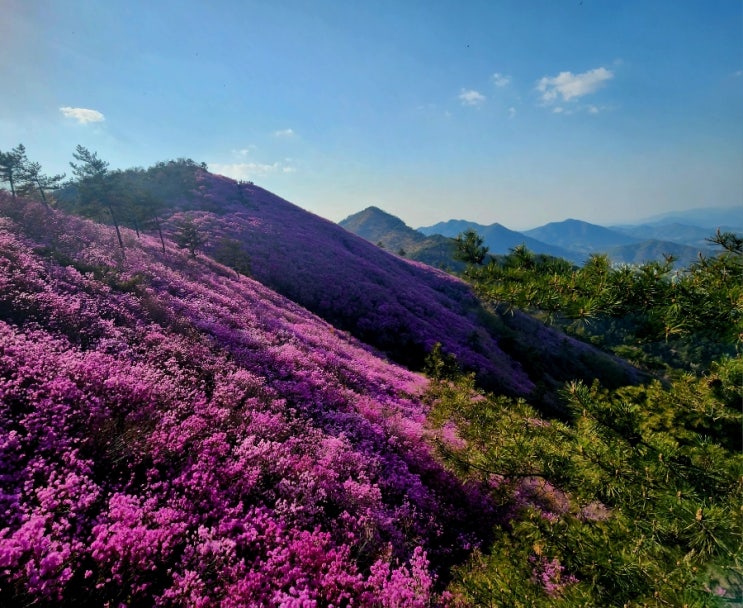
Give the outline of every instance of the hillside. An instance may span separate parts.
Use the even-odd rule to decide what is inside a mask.
[[[402,358],[438,341],[486,380],[512,393],[543,397],[563,374],[580,373],[622,383],[633,379],[633,369],[518,314],[511,325],[477,307],[467,286],[449,275],[391,254],[256,187],[201,172],[195,196],[174,201],[163,231],[179,239],[187,217],[207,242],[194,254],[174,241],[120,227],[123,251],[113,228],[0,192],[0,452],[4,468],[0,483],[0,557],[0,605],[94,606],[121,601],[143,605],[216,604],[227,597],[237,605],[276,605],[299,600],[338,604],[351,599],[417,607],[419,601],[435,601],[437,576],[445,583],[451,568],[488,537],[496,512],[474,484],[463,486],[435,460],[427,442],[426,408],[420,400],[428,380],[392,363],[376,351],[267,286],[272,283]],[[261,283],[205,256],[202,247],[219,252],[228,236],[235,236]],[[525,358],[523,367],[497,344]],[[538,395],[529,374],[540,373]]]
[[[591,446],[608,438],[615,447],[616,416],[607,418],[609,432],[562,444],[575,403],[550,418],[502,393],[525,396],[537,407],[557,406],[557,389],[569,378],[642,393],[650,389],[625,385],[647,378],[626,364],[506,306],[481,307],[466,284],[438,270],[398,257],[249,183],[239,183],[199,170],[167,199],[146,191],[140,170],[115,176],[128,186],[109,198],[121,223],[106,225],[0,192],[0,567],[0,605],[81,606],[121,605],[162,606],[354,605],[414,608],[450,605],[452,597],[442,591],[485,555],[507,558],[498,548],[519,546],[516,580],[548,590],[554,579],[531,581],[533,540],[501,540],[535,514],[545,526],[572,519],[561,487],[574,479],[552,468],[573,459],[593,482],[617,478],[613,447],[596,461]],[[390,362],[378,348],[401,360],[425,349],[435,335],[448,339],[429,379]],[[479,373],[480,383],[494,385],[500,394],[487,396],[449,364],[447,351]],[[566,583],[579,592],[594,566],[566,561]],[[574,521],[587,530],[605,519],[576,513]],[[489,463],[494,457],[516,466],[513,479]],[[486,434],[471,441],[465,414]],[[650,464],[666,466],[645,449],[645,439],[637,452]],[[534,438],[562,437],[532,450]],[[326,321],[299,304],[300,299],[320,309]],[[587,487],[577,476],[571,493]],[[699,521],[693,510],[677,514]],[[595,423],[576,427],[593,433]]]
[[[523,233],[511,230],[500,224],[483,225],[464,220],[450,220],[429,226],[417,228],[421,232],[427,235],[440,234],[452,238],[470,228],[476,230],[484,240],[484,244],[489,248],[489,253],[496,255],[503,255],[508,254],[510,250],[520,245],[524,245],[532,251],[567,259],[576,263],[582,263],[584,257],[574,251],[537,240]]]
[[[530,376],[528,370],[539,368],[540,362],[562,356],[564,347],[575,352],[566,358],[573,367],[551,385],[548,392],[557,390],[561,382],[573,377],[602,377],[609,368],[616,382],[636,378],[636,370],[582,343],[565,339],[559,331],[545,330],[553,339],[527,349],[520,339],[501,340],[500,330],[511,321],[511,315],[495,316],[483,309],[465,283],[437,269],[401,258],[254,185],[241,183],[203,172],[198,175],[198,198],[187,202],[188,211],[176,212],[165,225],[166,231],[176,234],[178,222],[190,217],[206,240],[203,251],[218,254],[228,242],[249,262],[251,276],[356,337],[388,354],[393,360],[415,369],[421,369],[426,356],[436,343],[441,343],[445,352],[453,354],[464,368],[476,372],[482,385],[509,395],[530,395],[544,379]],[[542,397],[553,404],[554,399],[542,391]],[[528,344],[531,333],[522,340]],[[210,211],[197,210],[200,205]]]
[[[167,240],[164,253],[158,239],[124,230],[125,260],[117,249],[112,229],[0,194],[0,457],[4,465],[0,485],[0,605],[100,606],[110,602],[143,605],[213,605],[228,598],[235,605],[276,605],[293,601],[342,603],[352,597],[370,602],[404,596],[430,598],[434,573],[445,571],[465,547],[478,542],[477,530],[490,509],[474,491],[462,487],[434,461],[423,439],[425,414],[418,397],[427,381],[375,355],[368,348],[277,293],[202,256],[195,259]]]
[[[348,217],[338,224],[345,229],[391,252],[401,255],[406,258],[424,263],[437,268],[453,270],[460,270],[464,269],[464,264],[454,259],[454,245],[451,239],[440,235],[427,236],[406,225],[402,220],[376,207],[372,206]]]

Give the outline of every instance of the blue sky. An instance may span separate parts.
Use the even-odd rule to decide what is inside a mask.
[[[334,222],[373,203],[416,227],[455,217],[523,229],[572,217],[605,224],[635,220],[668,210],[743,205],[743,3],[739,0],[574,0],[427,0],[268,0],[264,1],[184,0],[2,0],[0,27],[0,150],[22,143],[47,172],[66,171],[76,144],[83,144],[120,169],[180,157],[207,162],[213,171],[252,181]]]

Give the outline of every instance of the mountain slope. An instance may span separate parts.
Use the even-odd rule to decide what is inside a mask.
[[[525,396],[533,393],[542,377],[530,377],[524,368],[535,358],[561,356],[576,363],[574,368],[549,388],[553,397],[563,380],[602,377],[604,369],[611,367],[628,383],[637,378],[635,370],[582,343],[565,338],[560,332],[549,330],[556,338],[529,352],[529,361],[523,360],[518,349],[504,350],[508,342],[501,343],[499,328],[508,322],[506,314],[500,322],[479,304],[468,285],[456,278],[428,266],[400,258],[254,185],[237,183],[227,178],[203,173],[199,179],[208,193],[210,205],[217,205],[218,211],[191,211],[184,214],[198,223],[213,251],[226,239],[239,241],[250,260],[252,275],[261,282],[371,345],[389,354],[395,360],[418,370],[435,343],[441,343],[444,351],[455,355],[464,369],[476,372],[481,384],[504,394]],[[185,215],[181,213],[170,218],[172,227]],[[237,186],[240,190],[241,203],[233,202]],[[548,351],[558,345],[559,355]],[[578,352],[591,353],[586,357],[576,356]]]
[[[563,258],[578,263],[583,261],[580,254],[565,248],[543,242],[525,234],[511,230],[497,223],[490,225],[484,225],[464,220],[450,220],[445,222],[441,222],[431,226],[418,228],[421,233],[428,235],[439,234],[453,238],[468,229],[475,229],[484,240],[484,244],[489,248],[489,253],[496,255],[508,254],[511,249],[523,244],[532,251]]]
[[[193,211],[178,213],[169,222],[174,231],[179,220],[190,216],[209,241],[205,251],[211,251],[227,239],[239,241],[250,260],[251,274],[261,282],[319,315],[337,327],[349,331],[358,338],[386,352],[397,361],[415,368],[421,367],[428,352],[438,341],[467,368],[477,370],[483,379],[511,394],[526,394],[535,386],[518,364],[500,349],[495,338],[482,329],[474,318],[478,305],[468,286],[451,276],[424,265],[404,260],[348,232],[336,224],[318,217],[254,185],[240,184],[244,204],[234,202],[236,183],[228,178],[204,174],[199,178],[208,192],[209,204],[220,204],[219,211]],[[481,337],[477,348],[471,345],[473,335]]]
[[[462,557],[462,548],[478,542],[477,528],[490,519],[489,506],[435,463],[424,441],[424,410],[418,397],[426,380],[376,356],[369,349],[279,294],[202,256],[195,260],[166,240],[164,253],[158,239],[123,230],[126,258],[120,255],[112,229],[0,194],[0,516],[0,605],[97,606],[125,601],[135,605],[219,605],[227,598],[236,605],[379,603],[390,606],[403,593],[433,601],[432,576]]]

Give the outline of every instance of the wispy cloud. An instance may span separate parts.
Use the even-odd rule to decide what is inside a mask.
[[[553,114],[572,115],[585,113],[593,115],[597,115],[600,113],[607,111],[611,111],[616,108],[604,105],[598,106],[590,104],[581,104],[577,105],[572,105],[568,106],[556,105],[550,107]]]
[[[275,162],[270,164],[254,162],[240,162],[238,163],[209,163],[210,171],[236,179],[250,180],[263,177],[274,174],[287,173],[293,173],[296,169],[291,165],[279,162]]]
[[[71,107],[60,107],[59,110],[65,117],[77,120],[79,124],[83,124],[101,122],[105,120],[104,116],[101,112],[92,109]]]
[[[473,90],[462,89],[458,97],[464,106],[478,106],[482,105],[486,101],[486,97],[477,91]]]
[[[564,101],[574,100],[596,91],[615,75],[604,66],[578,74],[570,72],[562,72],[554,77],[544,77],[539,80],[536,88],[541,94],[542,100],[545,104],[549,104],[560,98]]]
[[[509,118],[512,119],[517,115],[517,111],[515,107],[509,107],[508,110]]]
[[[257,149],[256,145],[250,144],[244,148],[232,150],[232,153],[238,156],[242,157],[246,157]]]
[[[295,133],[292,128],[288,128],[279,130],[273,132],[274,137],[284,138],[294,137]]]
[[[511,77],[509,75],[505,75],[500,73],[494,73],[492,77],[493,83],[498,87],[505,87],[509,85],[511,81]]]

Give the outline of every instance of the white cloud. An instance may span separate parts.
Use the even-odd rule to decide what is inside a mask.
[[[295,136],[295,132],[290,128],[285,128],[287,129],[283,129],[275,131],[274,131],[273,135],[276,137],[286,138]]]
[[[510,84],[511,80],[510,76],[499,73],[494,73],[492,77],[494,84],[498,87],[504,87]]]
[[[508,110],[509,118],[513,119],[516,116],[517,112],[516,108],[514,107],[509,107]]]
[[[462,89],[458,96],[463,106],[478,106],[482,105],[487,98],[476,90],[470,90]]]
[[[542,95],[542,102],[551,103],[561,97],[563,101],[569,101],[597,91],[603,84],[615,75],[604,67],[600,67],[580,74],[574,74],[570,72],[562,72],[554,77],[544,77],[539,80],[536,88]]]
[[[225,164],[217,163],[209,163],[209,169],[214,173],[237,179],[248,180],[252,180],[273,174],[280,173],[293,173],[296,169],[292,166],[277,162],[271,164],[252,162],[242,162]]]
[[[232,153],[238,156],[243,157],[247,156],[257,149],[257,147],[251,144],[244,148],[232,150]]]
[[[79,124],[84,124],[104,121],[105,119],[104,115],[99,111],[90,109],[69,107],[60,107],[59,109],[66,118],[73,118],[78,121]]]

